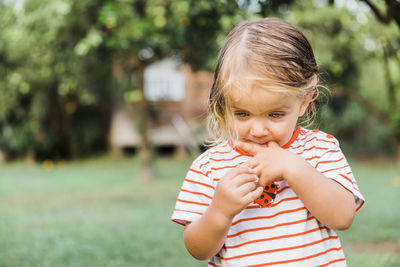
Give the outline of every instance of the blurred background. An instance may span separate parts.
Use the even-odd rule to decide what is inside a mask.
[[[61,0],[0,0],[0,266],[205,266],[204,262],[193,260],[183,246],[182,227],[169,221],[179,189],[190,163],[204,148],[207,100],[218,52],[228,32],[240,21],[271,16],[283,18],[302,30],[312,44],[320,69],[323,85],[331,91],[323,97],[317,121],[310,128],[318,128],[336,136],[349,160],[367,203],[359,212],[351,229],[340,233],[349,266],[400,266],[400,211],[397,206],[400,196],[400,3],[395,0],[136,0],[95,1]]]

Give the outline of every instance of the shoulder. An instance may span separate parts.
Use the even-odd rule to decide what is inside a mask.
[[[317,143],[322,145],[325,144],[332,144],[338,146],[339,146],[339,141],[332,135],[318,129],[312,129],[300,128],[299,135],[296,141],[301,144],[305,144],[309,143],[311,144],[315,144]]]
[[[339,143],[337,139],[332,135],[318,129],[312,129],[300,128],[299,133],[295,141],[291,145],[289,149],[294,152],[300,154],[304,152],[313,152],[319,154],[327,151],[332,149],[337,150],[339,149]]]
[[[236,152],[228,142],[229,141],[227,141],[215,146],[208,149],[200,155],[193,161],[193,165],[202,166],[207,164],[214,159],[223,158],[227,157],[229,154],[236,153]]]

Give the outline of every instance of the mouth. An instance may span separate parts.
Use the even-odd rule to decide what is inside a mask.
[[[268,142],[269,142],[274,140],[267,140],[269,141],[261,140],[253,140],[247,139],[243,141],[249,142],[262,146],[267,146]]]

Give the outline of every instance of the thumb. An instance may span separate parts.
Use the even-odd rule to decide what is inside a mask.
[[[273,141],[271,141],[267,143],[268,148],[280,147],[280,146],[277,142]]]
[[[262,146],[253,143],[247,142],[245,142],[239,141],[236,145],[237,148],[239,148],[239,150],[246,152],[252,155],[254,155],[258,153],[262,148]]]

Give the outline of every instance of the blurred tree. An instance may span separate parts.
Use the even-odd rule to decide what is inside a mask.
[[[134,84],[130,90],[140,90],[139,98],[141,105],[139,127],[142,148],[143,178],[148,179],[154,178],[152,149],[148,139],[148,126],[151,121],[151,117],[149,112],[150,106],[144,96],[144,69],[153,62],[159,59],[172,56],[178,56],[185,62],[189,63],[194,69],[205,68],[209,67],[210,58],[215,56],[217,52],[217,44],[216,40],[221,32],[228,30],[231,26],[242,18],[240,10],[235,0],[224,1],[164,0],[133,0],[129,1],[107,1],[100,9],[98,24],[92,26],[90,31],[101,32],[106,46],[114,50],[113,57],[115,61],[121,63],[125,72],[125,80],[129,80],[134,72]]]
[[[77,2],[69,1],[48,1],[30,0],[24,2],[23,6],[14,6],[1,1],[0,18],[2,27],[0,39],[0,71],[2,78],[0,95],[0,146],[10,156],[20,156],[27,153],[39,158],[62,158],[86,155],[104,148],[106,144],[104,140],[108,130],[110,96],[106,86],[109,82],[110,58],[105,48],[94,51],[83,58],[77,56],[75,45],[86,33],[87,27],[98,20],[93,1]],[[95,32],[90,41],[98,42]]]
[[[384,12],[380,11],[379,7],[371,1],[369,0],[359,0],[366,3],[371,9],[371,10],[379,21],[385,24],[389,24],[391,22],[392,18],[397,24],[400,28],[400,2],[396,0],[385,0],[386,10],[386,12]]]
[[[383,27],[375,22],[369,15],[369,10],[360,5],[351,7],[334,5],[324,1],[297,1],[297,5],[293,7],[287,18],[306,32],[312,43],[325,81],[332,90],[333,101],[328,105],[329,111],[325,110],[322,114],[321,124],[332,132],[346,140],[351,140],[352,145],[357,145],[366,152],[373,133],[382,129],[376,123],[383,125],[387,128],[386,137],[391,135],[392,147],[397,147],[397,157],[400,164],[400,124],[398,120],[400,112],[397,92],[400,88],[399,65],[400,54],[398,53],[400,46],[400,40],[398,30],[393,24]],[[367,112],[359,112],[350,100],[357,102]],[[310,5],[318,6],[318,12],[311,10]],[[375,118],[375,122],[371,122],[371,116]],[[373,77],[372,82],[366,82]],[[374,143],[375,148],[379,143]],[[326,118],[328,113],[332,114]]]
[[[398,73],[400,69],[400,35],[398,31],[395,34],[388,36],[381,36],[380,43],[382,51],[381,55],[384,62],[385,79],[387,84],[388,106],[390,110],[387,111],[382,115],[386,117],[386,122],[393,131],[397,156],[396,157],[397,165],[400,165],[400,110],[398,96],[400,93],[400,82],[395,83],[391,68],[391,61],[395,61],[397,66],[396,68]],[[360,0],[368,5],[375,16],[380,22],[389,26],[391,21],[394,20],[400,30],[400,2],[396,0],[385,0],[386,9],[385,13],[381,12],[378,6],[369,0]],[[367,100],[367,107],[371,105]]]
[[[27,0],[17,3],[0,1],[0,21],[2,28],[0,39],[0,72],[4,78],[0,82],[1,89],[0,94],[0,147],[9,157],[28,154],[38,158],[64,158],[80,156],[105,148],[112,105],[121,94],[121,88],[135,92],[134,104],[141,109],[140,124],[145,169],[148,176],[152,176],[150,169],[152,161],[146,132],[149,121],[149,105],[143,95],[143,72],[146,66],[158,59],[170,56],[178,56],[195,68],[210,68],[217,53],[219,36],[227,31],[245,15],[234,0],[222,1],[150,0],[90,1],[66,0],[61,1]],[[117,64],[124,74],[113,80],[112,70]]]
[[[159,59],[176,55],[196,69],[213,69],[218,50],[231,27],[246,17],[282,16],[302,28],[311,39],[327,83],[338,92],[346,92],[334,95],[335,99],[330,106],[329,112],[344,120],[343,124],[335,124],[342,135],[354,138],[367,128],[361,124],[368,116],[363,113],[357,113],[354,106],[348,101],[349,96],[363,105],[369,113],[390,125],[400,141],[400,114],[397,102],[399,83],[399,35],[391,23],[384,30],[371,21],[365,12],[350,11],[331,0],[287,0],[283,1],[263,0],[220,0],[216,1],[198,0],[101,0],[97,1],[59,0],[55,1],[27,0],[19,2],[0,1],[0,76],[0,148],[9,156],[33,155],[37,158],[59,158],[83,156],[106,148],[111,110],[124,97],[140,110],[144,165],[150,177],[152,158],[146,132],[150,121],[149,104],[143,96],[143,72],[146,66]],[[377,87],[388,88],[387,93],[373,96],[378,90],[365,82],[371,75],[365,74],[367,68],[382,70],[375,63],[380,63],[385,72],[381,78],[378,74],[373,82]],[[370,5],[374,13],[398,23],[397,3],[387,0],[387,13],[381,12],[383,4],[375,9]],[[360,114],[357,118],[348,114]],[[382,86],[379,81],[387,81]]]

